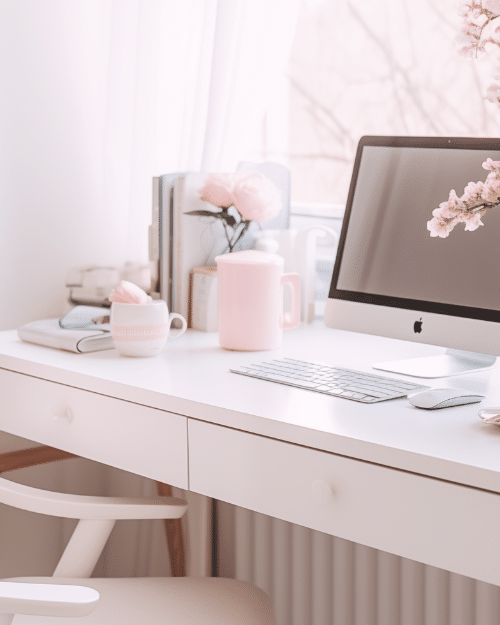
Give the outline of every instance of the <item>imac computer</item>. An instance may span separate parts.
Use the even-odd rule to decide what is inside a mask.
[[[427,226],[434,210],[447,201],[452,188],[460,198],[469,182],[485,181],[488,172],[481,165],[487,158],[500,161],[500,140],[481,138],[371,137],[361,138],[357,151],[324,321],[327,327],[441,346],[448,349],[441,355],[375,364],[373,368],[423,378],[437,378],[491,368],[500,352],[500,206],[491,208],[482,218],[484,225],[473,231],[466,231],[461,222],[444,238],[431,236]]]

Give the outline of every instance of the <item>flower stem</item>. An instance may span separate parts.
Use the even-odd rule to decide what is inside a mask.
[[[228,232],[227,225],[224,219],[221,219],[224,229],[226,238],[228,242],[229,250],[231,253],[233,248],[231,243],[231,239]]]
[[[232,242],[232,246],[231,253],[234,248],[243,235],[248,229],[251,223],[251,221],[244,221],[242,220],[239,224],[244,223],[244,225],[240,232],[235,241]]]

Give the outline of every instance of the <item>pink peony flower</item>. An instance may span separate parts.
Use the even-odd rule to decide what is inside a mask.
[[[253,171],[239,177],[236,181],[232,194],[234,204],[237,209],[245,220],[262,222],[267,221],[278,215],[282,207],[281,194],[276,186],[260,172]]]
[[[198,191],[202,199],[217,207],[226,208],[232,206],[234,202],[232,194],[237,176],[231,173],[223,174],[218,174],[214,173],[209,175],[205,180],[202,188]]]

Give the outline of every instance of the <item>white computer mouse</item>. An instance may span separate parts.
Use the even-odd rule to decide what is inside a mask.
[[[456,406],[467,404],[480,402],[485,396],[479,395],[470,391],[450,388],[439,388],[437,389],[429,389],[413,393],[408,395],[408,399],[411,404],[416,407],[430,410]]]

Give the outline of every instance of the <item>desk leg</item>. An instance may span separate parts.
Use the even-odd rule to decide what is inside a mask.
[[[182,577],[186,576],[185,567],[185,551],[181,519],[165,519],[164,522],[167,541],[169,552],[171,567],[171,572],[173,577]],[[158,495],[172,497],[172,488],[170,485],[157,481],[157,489]]]
[[[46,446],[37,447],[13,451],[0,454],[0,473],[21,469],[61,460],[72,458],[77,458],[78,456],[58,449]]]

